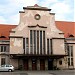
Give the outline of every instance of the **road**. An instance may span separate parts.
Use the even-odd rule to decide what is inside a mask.
[[[21,71],[9,72],[0,72],[0,75],[75,75],[75,70],[56,70],[54,71]]]

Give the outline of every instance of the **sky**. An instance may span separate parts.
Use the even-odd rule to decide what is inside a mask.
[[[35,6],[33,5],[38,4],[40,6],[49,7],[47,8],[52,9],[51,12],[51,13],[55,13],[55,20],[58,21],[68,21],[72,22],[70,21],[75,22],[75,0],[0,0],[0,24],[18,24],[19,22],[20,16],[19,11],[22,11],[23,9],[23,7],[30,6]]]

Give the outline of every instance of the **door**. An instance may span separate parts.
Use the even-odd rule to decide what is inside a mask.
[[[24,65],[24,70],[28,70],[28,59],[24,59],[24,63],[23,61]]]
[[[48,70],[52,70],[53,68],[53,60],[52,59],[48,59]]]
[[[32,70],[36,70],[37,68],[36,60],[34,59],[32,59]]]
[[[45,70],[45,61],[46,60],[42,59],[40,61],[40,70]]]

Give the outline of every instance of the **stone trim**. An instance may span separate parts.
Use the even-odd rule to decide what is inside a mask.
[[[40,27],[41,28],[48,28],[44,26],[41,26],[37,24],[36,26],[27,26],[30,28]]]
[[[39,8],[35,8],[23,7],[23,9],[30,10],[36,10],[47,11],[51,11],[51,9]]]

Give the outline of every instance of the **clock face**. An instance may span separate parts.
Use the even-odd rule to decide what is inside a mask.
[[[36,20],[39,20],[40,19],[40,15],[38,14],[36,14],[35,17]]]

